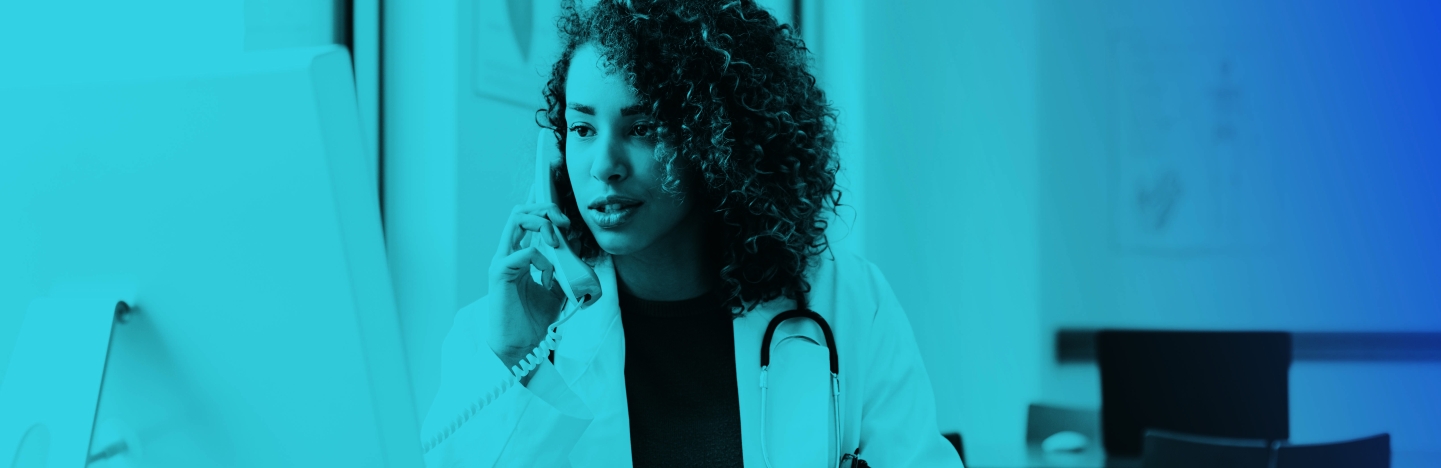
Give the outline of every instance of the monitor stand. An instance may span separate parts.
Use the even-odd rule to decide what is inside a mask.
[[[32,301],[26,311],[4,380],[0,382],[0,466],[65,466],[82,467],[90,460],[90,443],[114,325],[123,322],[131,310],[126,296],[107,293],[88,293],[57,288],[49,296]]]

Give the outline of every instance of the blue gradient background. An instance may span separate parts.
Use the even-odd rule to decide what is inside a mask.
[[[1006,460],[1024,431],[1025,404],[1034,401],[1095,408],[1100,386],[1094,365],[1055,362],[1053,333],[1060,329],[1119,328],[1404,332],[1441,330],[1438,160],[1437,35],[1438,7],[1423,2],[1112,2],[928,2],[928,8],[867,7],[866,135],[865,253],[889,275],[911,316],[938,391],[941,426],[961,428],[979,460]],[[1292,440],[1317,442],[1390,431],[1397,451],[1440,451],[1441,364],[1418,356],[1393,360],[1300,360],[1292,369]],[[1163,237],[1149,238],[1125,231],[1126,166],[1135,142],[1159,132],[1209,132],[1214,125],[1214,71],[1222,60],[1231,63],[1240,114],[1232,126],[1243,142],[1241,173],[1250,185],[1220,201],[1203,193],[1207,165],[1200,138],[1156,145],[1154,154],[1193,171],[1177,206],[1178,213],[1202,203],[1251,213],[1231,232],[1178,223]]]
[[[835,246],[859,252],[882,268],[907,311],[934,385],[941,430],[964,433],[969,461],[982,466],[1015,463],[1023,443],[1026,405],[1035,402],[1090,408],[1100,405],[1098,375],[1092,363],[1057,362],[1054,341],[1058,329],[1126,328],[1441,333],[1441,65],[1441,4],[1421,1],[919,1],[805,0],[803,34],[815,52],[818,80],[839,108],[846,202],[832,234]],[[505,214],[526,195],[539,95],[501,99],[477,86],[476,71],[514,46],[481,41],[486,3],[464,0],[384,3],[383,169],[387,251],[417,414],[424,415],[439,384],[439,347],[456,309],[486,294],[484,276]],[[67,5],[15,2],[0,5],[0,85],[104,75],[118,63],[179,63],[199,53],[215,57],[335,42],[334,1],[210,1],[144,0],[124,5],[89,0]],[[1381,359],[1298,360],[1291,369],[1293,441],[1329,441],[1390,431],[1397,453],[1441,453],[1441,361],[1435,352]],[[1150,233],[1135,228],[1135,184],[1155,183],[1167,167],[1175,170],[1182,186],[1171,225]],[[8,359],[24,310],[0,309],[0,366]],[[1235,133],[1222,151],[1205,145],[1219,125]],[[24,155],[0,154],[0,170],[13,170]],[[1234,222],[1219,228],[1205,214],[1218,212]],[[789,1],[767,2],[788,19]],[[0,125],[25,117],[0,110]],[[1230,81],[1218,79],[1221,63],[1229,64]]]

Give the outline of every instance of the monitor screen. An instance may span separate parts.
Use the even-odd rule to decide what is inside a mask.
[[[93,457],[127,457],[131,466],[420,466],[419,442],[381,230],[374,163],[363,146],[349,56],[343,48],[329,47],[226,54],[135,66],[133,70],[101,70],[70,82],[8,87],[0,91],[0,154],[5,155],[0,177],[0,318],[16,325],[31,301],[77,284],[125,284],[134,289],[134,311],[125,323],[115,325],[109,348],[90,449]],[[17,328],[0,326],[0,353],[12,349]],[[127,450],[105,456],[119,441],[128,441]]]

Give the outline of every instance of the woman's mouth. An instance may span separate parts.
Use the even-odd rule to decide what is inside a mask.
[[[617,203],[599,204],[591,207],[592,214],[592,218],[599,228],[604,229],[615,229],[625,224],[631,220],[642,203],[634,202],[628,202],[626,203]]]

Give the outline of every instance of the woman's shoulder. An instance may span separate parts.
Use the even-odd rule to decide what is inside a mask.
[[[808,277],[813,283],[820,282],[829,282],[848,287],[857,287],[878,288],[884,285],[884,276],[876,265],[858,253],[842,247],[830,247],[815,258]]]
[[[818,306],[823,306],[827,303],[855,314],[868,314],[872,317],[893,293],[881,270],[873,263],[855,252],[842,248],[833,247],[818,255],[808,275],[808,280],[811,286],[810,300]]]

